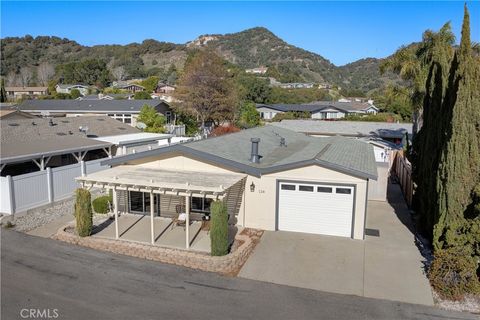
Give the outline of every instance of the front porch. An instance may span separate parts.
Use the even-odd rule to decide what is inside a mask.
[[[97,187],[113,191],[113,219],[107,219],[93,230],[93,237],[132,241],[167,247],[186,249],[202,252],[210,252],[210,240],[208,232],[208,218],[211,201],[222,200],[226,203],[229,217],[229,237],[232,243],[237,231],[235,226],[236,218],[241,203],[244,190],[245,178],[243,174],[163,170],[135,165],[123,165],[85,176],[76,179],[86,188]]]
[[[118,219],[118,229],[119,235],[118,239],[123,240],[146,243],[151,243],[151,220],[149,216],[137,214],[122,214]],[[172,219],[161,217],[153,217],[154,232],[153,236],[155,245],[166,247],[184,249],[185,247],[185,241],[186,226],[177,226]],[[202,229],[203,221],[193,221],[189,227],[189,248],[194,251],[210,253],[210,238],[207,228]],[[115,239],[115,223],[113,219],[108,219],[94,228],[92,236],[111,239]]]

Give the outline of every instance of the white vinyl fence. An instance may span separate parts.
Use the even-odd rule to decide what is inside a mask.
[[[0,177],[0,212],[4,214],[13,214],[65,199],[73,195],[73,193],[79,186],[75,179],[77,177],[103,170],[109,168],[109,166],[103,166],[99,163],[107,159],[100,159],[54,168],[48,168],[46,170],[15,176]]]

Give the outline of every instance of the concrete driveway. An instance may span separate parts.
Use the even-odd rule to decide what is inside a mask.
[[[266,232],[253,253],[240,272],[240,277],[305,288],[337,293],[354,295],[427,305],[433,305],[433,299],[428,281],[423,271],[422,257],[415,245],[411,219],[398,185],[389,185],[389,202],[380,202],[370,201],[368,205],[367,228],[379,230],[379,236],[368,236],[363,240],[288,232]]]

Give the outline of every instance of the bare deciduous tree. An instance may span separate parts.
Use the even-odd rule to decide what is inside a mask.
[[[126,74],[125,69],[123,66],[120,66],[113,68],[111,71],[112,74],[117,81],[121,81],[125,78]]]
[[[25,67],[21,69],[20,73],[20,77],[21,85],[24,87],[28,86],[31,80],[32,80],[33,74],[30,68],[26,67]]]
[[[38,66],[37,71],[37,76],[40,83],[44,86],[48,85],[48,83],[53,77],[55,73],[54,67],[49,63],[47,62],[43,62]]]
[[[18,84],[19,77],[18,76],[15,72],[12,71],[8,73],[6,77],[6,86],[17,86]]]
[[[189,113],[195,115],[204,128],[204,123],[209,120],[213,120],[217,125],[224,121],[233,121],[236,113],[236,90],[227,70],[224,65],[223,60],[214,53],[209,51],[200,51],[185,65],[184,72],[179,81],[177,89],[175,92],[175,98],[181,102],[176,104],[176,108],[183,113]]]

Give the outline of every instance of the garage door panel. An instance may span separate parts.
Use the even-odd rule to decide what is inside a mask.
[[[279,190],[279,206],[278,229],[288,231],[293,231],[320,234],[350,237],[352,233],[352,217],[354,192],[354,188],[350,186],[323,185],[321,184],[291,182],[285,183],[281,182]],[[286,188],[281,186],[285,184],[290,186]],[[315,191],[300,191],[302,189]],[[318,192],[318,190],[326,191],[328,192]]]

